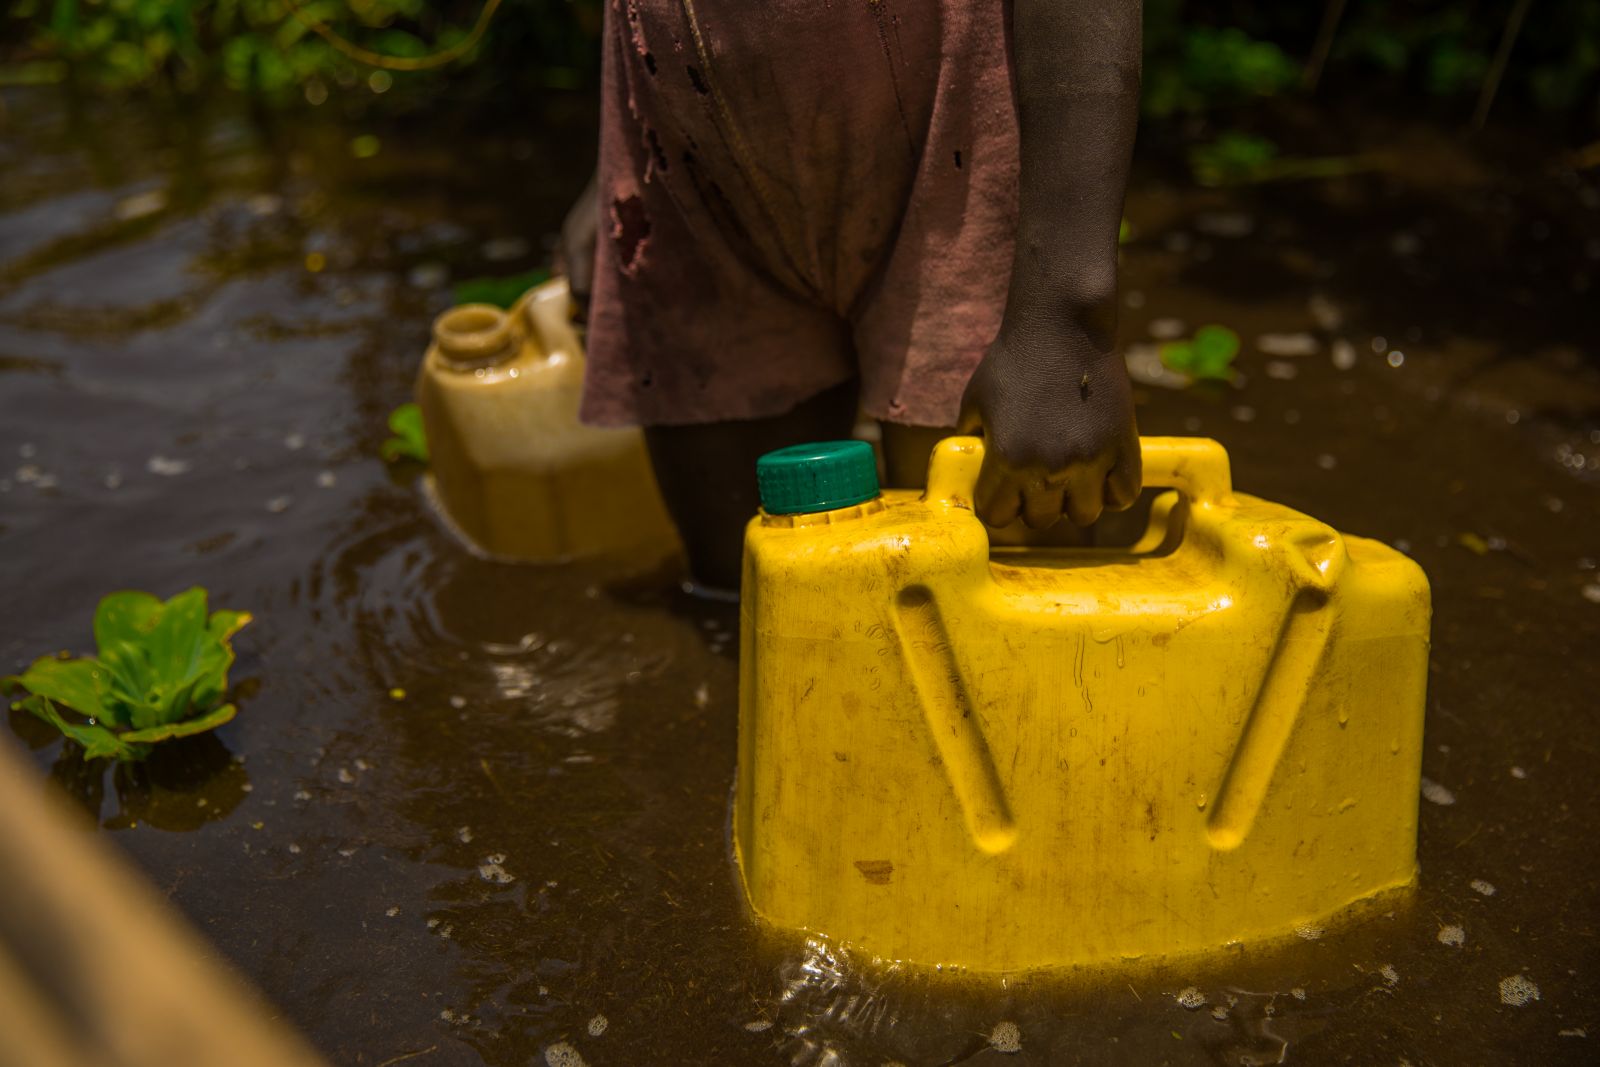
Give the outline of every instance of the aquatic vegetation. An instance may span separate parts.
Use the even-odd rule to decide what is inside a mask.
[[[381,447],[382,456],[388,462],[394,463],[403,460],[410,460],[426,464],[430,457],[420,407],[414,402],[407,402],[394,409],[388,417],[387,424],[394,435],[386,440]]]
[[[1208,142],[1195,145],[1189,152],[1190,169],[1198,183],[1209,186],[1239,183],[1260,180],[1268,174],[1271,166],[1279,155],[1278,145],[1270,139],[1229,131]]]
[[[208,615],[207,590],[196,586],[164,602],[149,593],[128,590],[109,594],[100,600],[93,623],[98,657],[44,656],[20,674],[0,679],[0,691],[24,690],[28,694],[14,705],[55,726],[65,736],[83,746],[86,758],[144,759],[156,742],[209,731],[234,718],[236,706],[225,702],[228,670],[235,659],[230,638],[252,619],[246,612],[220,610]],[[82,716],[83,722],[66,718],[62,708]]]
[[[292,0],[16,0],[7,14],[11,40],[0,42],[0,84],[69,82],[112,91],[168,90],[200,95],[221,88],[278,103],[307,102],[315,107],[340,90],[369,95],[397,89],[428,94],[458,83],[461,69],[482,67],[486,86],[513,75],[523,88],[575,88],[594,81],[598,66],[599,4],[593,0],[526,0],[514,5],[485,4],[479,0],[427,3],[416,0],[369,0],[348,4]]]
[[[444,94],[516,100],[523,91],[591,89],[598,79],[600,0],[520,0],[515,5],[471,0],[363,0],[355,4],[319,0],[13,0],[0,41],[0,85],[69,83],[115,91],[172,90],[196,96],[221,88],[278,104],[321,104],[340,92],[360,100],[384,94],[410,102]],[[1207,112],[1298,90],[1314,91],[1328,67],[1354,79],[1382,78],[1442,98],[1479,97],[1483,112],[1499,88],[1546,113],[1574,112],[1592,102],[1600,69],[1600,0],[1566,0],[1524,20],[1530,0],[1505,5],[1506,17],[1486,17],[1481,4],[1458,0],[1425,5],[1335,0],[1299,5],[1219,5],[1180,0],[1146,0],[1143,112],[1154,118]]]
[[[1218,325],[1210,325],[1199,328],[1192,339],[1167,342],[1160,346],[1160,360],[1167,368],[1199,380],[1229,380],[1232,376],[1232,364],[1240,349],[1240,336],[1229,328]]]
[[[1311,157],[1282,157],[1276,143],[1269,139],[1234,131],[1226,131],[1211,141],[1194,145],[1187,154],[1191,172],[1199,184],[1206,186],[1234,185],[1276,180],[1338,177],[1374,168],[1377,164],[1376,159],[1359,156]]]
[[[1178,11],[1157,7],[1159,21],[1153,26],[1147,17],[1146,61],[1141,106],[1145,114],[1157,118],[1181,112],[1196,113],[1214,106],[1238,103],[1254,97],[1274,95],[1292,86],[1300,77],[1300,68],[1277,44],[1255,38],[1235,27],[1220,28],[1202,25],[1184,25]]]
[[[507,310],[530,289],[550,279],[550,272],[542,268],[503,277],[482,277],[462,281],[453,287],[452,294],[456,304],[483,303]]]

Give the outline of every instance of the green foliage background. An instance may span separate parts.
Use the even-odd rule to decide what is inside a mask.
[[[510,0],[502,5],[482,43],[465,59],[442,70],[375,75],[375,70],[346,57],[311,31],[305,20],[321,21],[358,46],[396,57],[418,57],[449,47],[467,35],[482,9],[481,0],[301,0],[298,19],[281,0],[13,0],[7,26],[0,33],[0,83],[67,81],[94,89],[208,91],[219,86],[276,103],[321,102],[330,91],[399,89],[410,95],[485,90],[504,80],[521,89],[575,89],[594,84],[597,74],[601,0]]]
[[[276,104],[319,103],[336,92],[395,92],[392,99],[414,103],[443,95],[512,101],[518,92],[592,88],[596,81],[602,0],[507,0],[474,53],[445,69],[419,73],[379,73],[349,60],[291,16],[282,0],[13,0],[0,33],[0,83],[61,82],[102,90],[210,91],[218,86]],[[1146,0],[1146,111],[1155,116],[1192,113],[1291,90],[1297,85],[1326,10],[1323,2],[1269,3],[1264,0]],[[1469,98],[1478,93],[1515,0],[1347,0],[1323,82],[1350,89],[1376,84],[1442,99]],[[1594,120],[1600,110],[1600,0],[1537,0],[1530,7],[1500,92],[1504,106]],[[459,41],[476,19],[483,0],[304,0],[302,11],[364,47],[397,56],[421,56]]]

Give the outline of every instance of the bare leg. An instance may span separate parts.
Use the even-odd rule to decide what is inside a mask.
[[[884,422],[881,426],[887,485],[894,488],[925,489],[931,452],[938,442],[956,432],[949,428],[909,426]]]
[[[645,438],[657,481],[685,547],[691,578],[705,587],[736,591],[740,581],[744,527],[760,506],[755,473],[756,460],[766,452],[796,444],[849,438],[855,419],[857,385],[852,380],[809,399],[789,413],[769,419],[730,421],[697,425],[646,427]]]

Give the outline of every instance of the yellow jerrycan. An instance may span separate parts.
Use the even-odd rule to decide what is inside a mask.
[[[467,542],[488,556],[512,561],[539,562],[633,550],[657,549],[663,557],[677,542],[658,492],[640,432],[581,425],[578,412],[585,363],[582,345],[571,320],[571,303],[565,279],[555,279],[530,289],[508,312],[487,304],[466,304],[442,313],[433,324],[433,340],[417,378],[416,393],[431,454],[429,486],[444,515]]]
[[[747,528],[743,580],[739,746],[734,832],[738,863],[752,908],[771,923],[820,932],[878,958],[997,971],[1161,958],[1305,931],[1357,902],[1413,882],[1431,601],[1425,575],[1410,558],[1376,541],[1347,535],[1280,505],[1233,492],[1226,451],[1207,439],[1143,438],[1145,486],[1171,489],[1154,497],[1143,537],[1127,548],[993,548],[971,502],[984,444],[958,436],[934,450],[927,492],[878,491],[870,462],[852,442],[789,449],[762,458],[763,511]]]

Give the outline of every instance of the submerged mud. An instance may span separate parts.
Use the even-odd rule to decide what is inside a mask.
[[[745,914],[726,839],[736,716],[737,612],[683,597],[675,561],[628,560],[523,569],[476,560],[441,531],[410,472],[377,459],[385,413],[406,397],[431,315],[449,303],[449,280],[532,266],[586,168],[581,136],[464,134],[445,151],[435,130],[380,130],[382,150],[357,159],[336,125],[265,129],[228,116],[201,123],[128,110],[73,114],[47,94],[8,93],[0,133],[0,511],[0,667],[60,648],[88,651],[93,603],[116,587],[171,593],[196,583],[257,620],[237,638],[239,717],[217,734],[168,746],[136,768],[87,766],[34,720],[12,713],[11,729],[185,913],[337,1064],[1371,1063],[1591,1062],[1596,1031],[1595,693],[1600,690],[1600,391],[1591,282],[1600,282],[1600,190],[1590,176],[1507,168],[1403,128],[1363,130],[1402,161],[1335,181],[1202,193],[1155,165],[1130,197],[1123,338],[1136,346],[1219,321],[1245,338],[1236,388],[1140,386],[1142,431],[1215,435],[1232,452],[1237,486],[1408,551],[1433,581],[1435,624],[1421,803],[1420,884],[1349,921],[1210,958],[1108,972],[991,977],[867,963],[822,940],[758,929]]]

